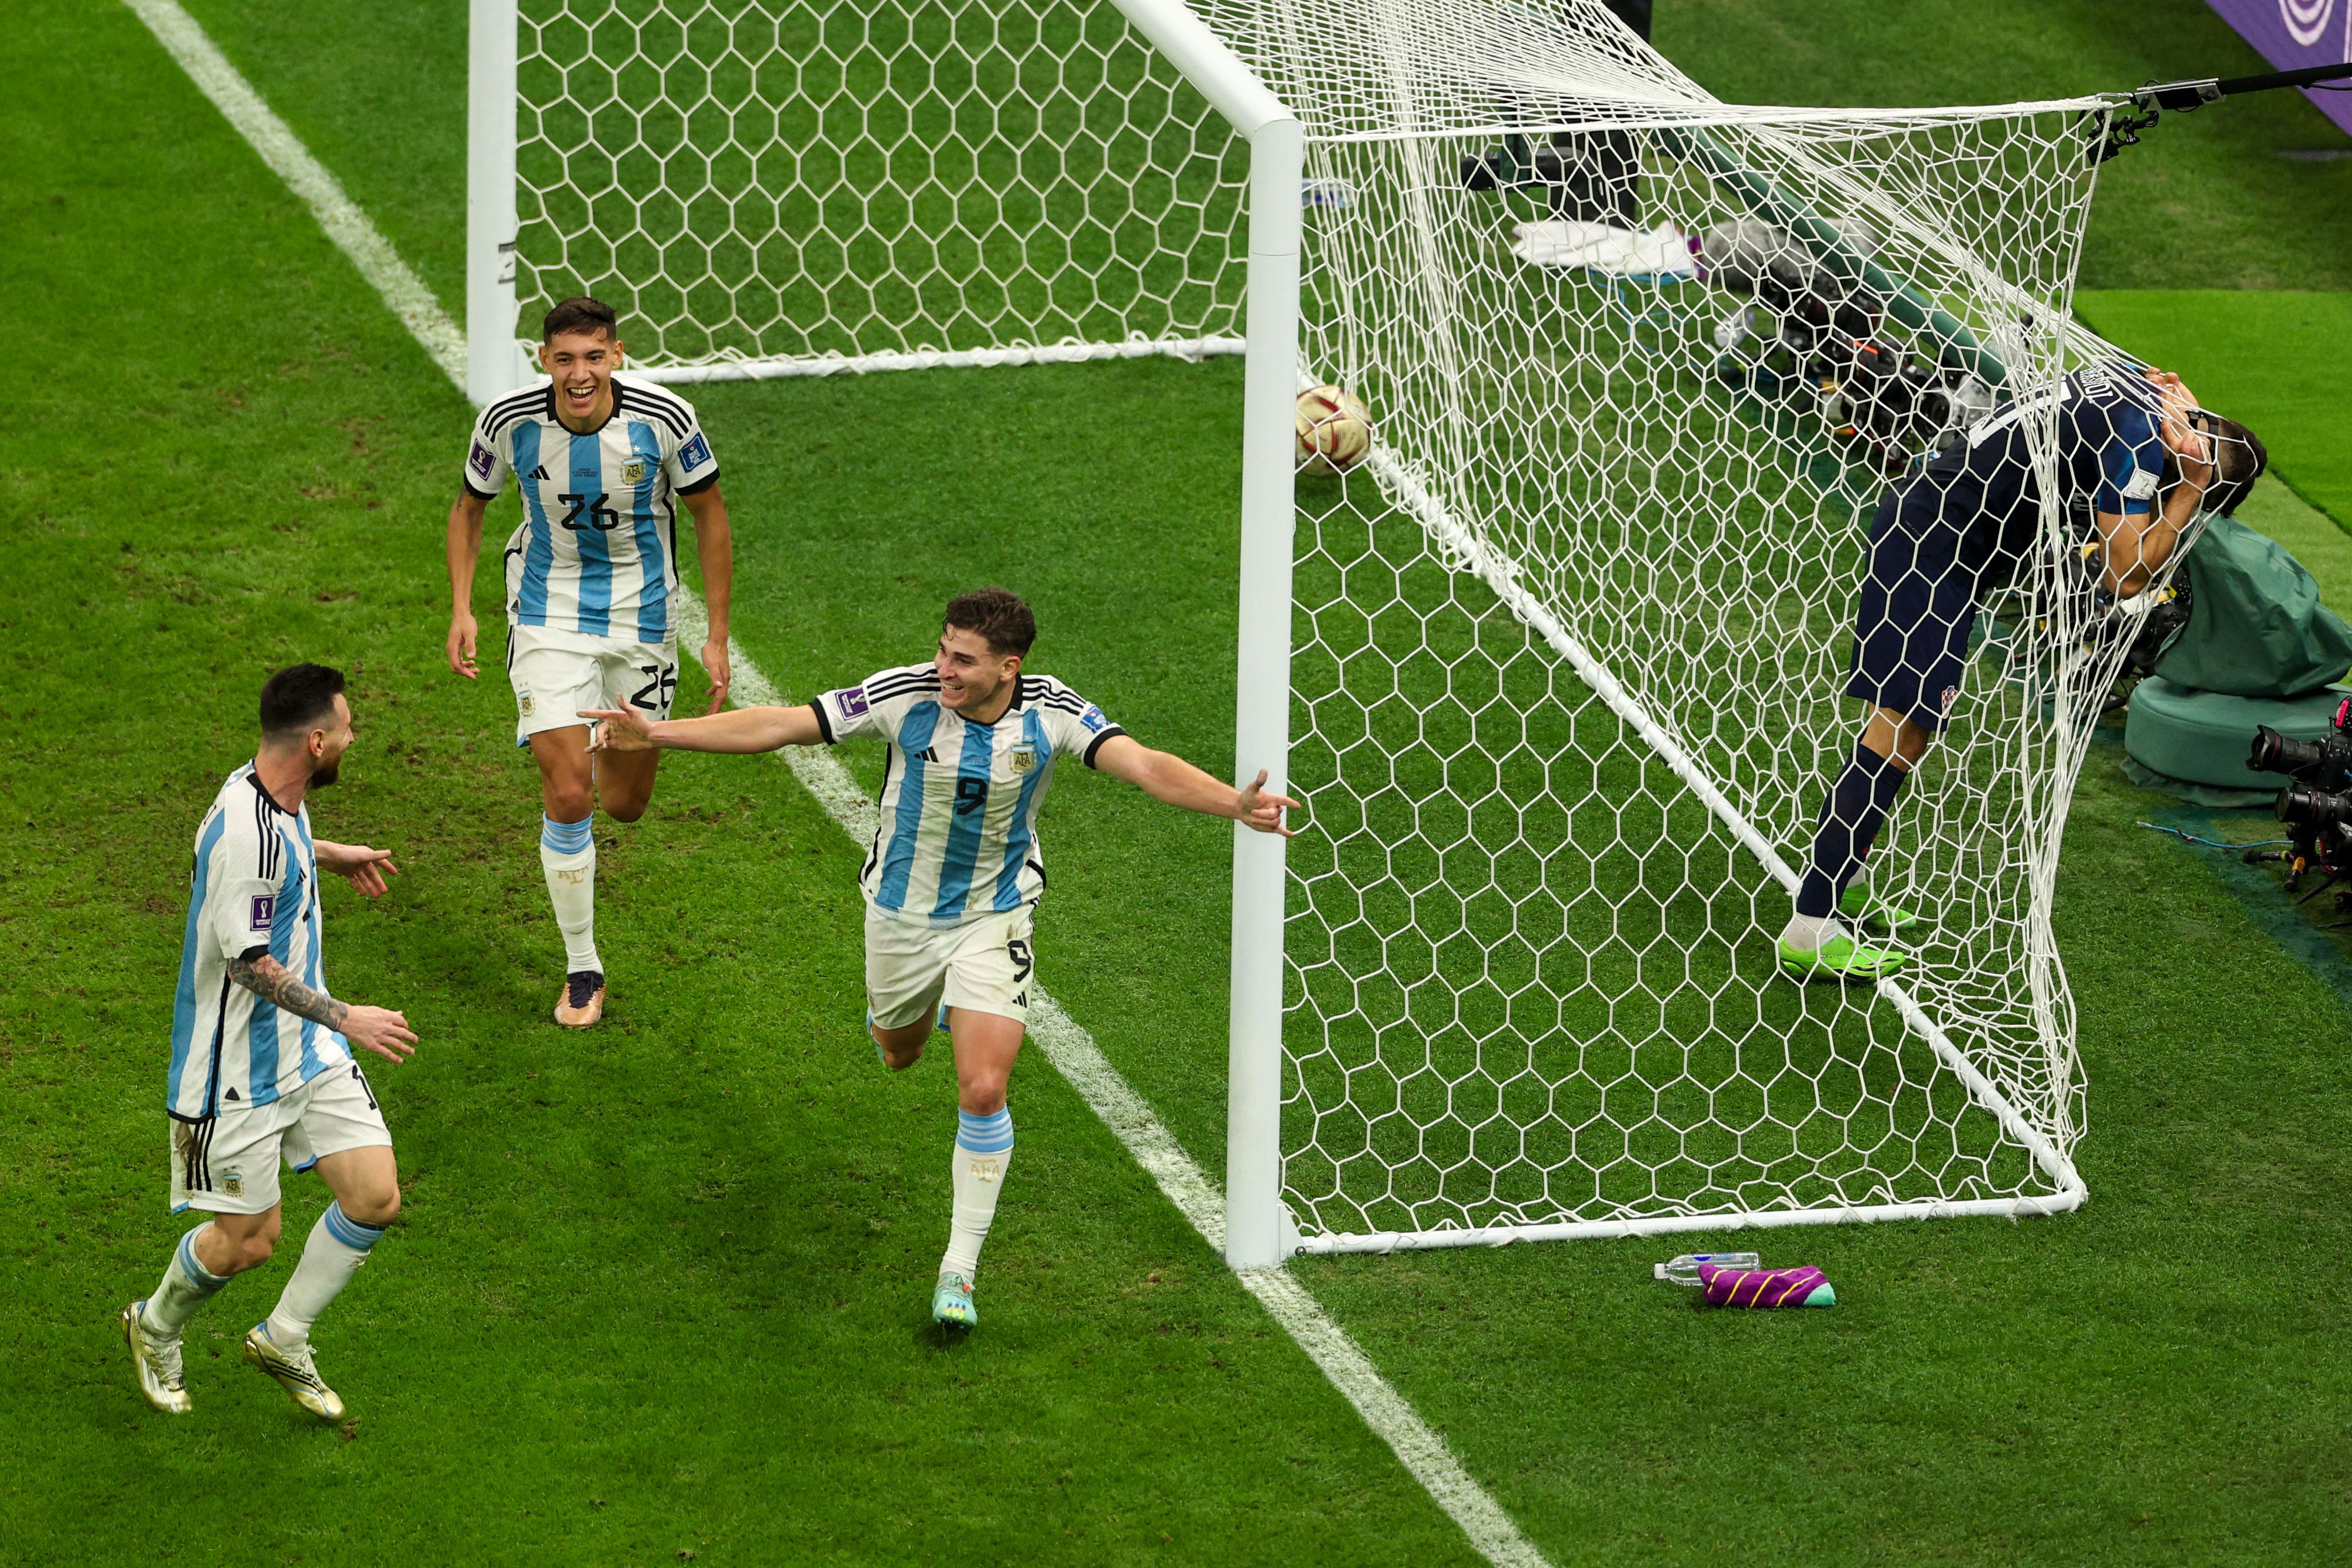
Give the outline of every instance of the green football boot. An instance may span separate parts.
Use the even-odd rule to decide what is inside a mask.
[[[1895,934],[1922,923],[1926,918],[1922,913],[1896,906],[1863,887],[1848,887],[1840,899],[1839,912],[1875,934]]]
[[[938,1278],[932,1302],[932,1319],[944,1327],[970,1329],[977,1325],[977,1315],[971,1283],[963,1274],[952,1271],[943,1271]]]
[[[1777,942],[1780,962],[1784,971],[1800,982],[1832,981],[1850,983],[1874,983],[1901,971],[1908,963],[1908,956],[1899,952],[1862,946],[1843,933],[1832,933],[1815,952],[1793,947],[1784,941]]]

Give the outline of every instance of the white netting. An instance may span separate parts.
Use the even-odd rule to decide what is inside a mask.
[[[1109,6],[945,0],[526,0],[520,53],[518,291],[526,322],[564,295],[593,292],[627,314],[633,363],[641,367],[957,355],[1058,346],[1155,345],[1189,353],[1238,349],[1240,192],[1247,148]]]
[[[1891,476],[2002,397],[2028,396],[2109,351],[2067,322],[2102,110],[2084,103],[1905,111],[1764,110],[1717,104],[1589,1],[1373,0],[1343,10],[1212,0],[1196,9],[1299,115],[1308,133],[1302,378],[1360,392],[1379,427],[1373,456],[1345,479],[1300,480],[1291,773],[1312,828],[1290,846],[1285,1191],[1307,1241],[1723,1216],[2071,1200],[2082,1104],[2072,1005],[2049,926],[2056,851],[2075,772],[2123,655],[2070,547],[2077,519],[2042,507],[2037,544],[1982,619],[1941,740],[1916,771],[1874,860],[1881,892],[1929,913],[1900,986],[1800,989],[1777,973],[1773,941],[1824,789],[1851,747],[1860,708],[1842,695],[1871,510]],[[1246,151],[1108,8],[1052,5],[571,3],[526,26],[523,296],[594,289],[656,329],[656,364],[992,353],[1036,344],[1228,344],[1239,326]],[[2055,494],[2056,428],[2046,409],[2020,421],[2042,494]]]

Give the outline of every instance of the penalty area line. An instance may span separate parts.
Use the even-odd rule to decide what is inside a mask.
[[[321,226],[460,392],[466,389],[465,338],[434,296],[365,214],[174,0],[124,0],[196,85],[289,188],[308,205]],[[1364,1352],[1296,1278],[1277,1267],[1235,1270],[1236,1277],[1327,1377],[1480,1552],[1498,1568],[1550,1568],[1547,1560]],[[1093,1037],[1041,987],[1034,987],[1031,1034],[1054,1068],[1075,1089],[1213,1250],[1223,1254],[1223,1199],[1145,1100],[1105,1058]],[[782,754],[797,779],[855,842],[870,840],[877,821],[877,807],[831,752],[793,747]],[[730,637],[734,695],[754,705],[782,703],[782,696]],[[680,642],[698,648],[709,629],[704,605],[689,585],[680,583]]]

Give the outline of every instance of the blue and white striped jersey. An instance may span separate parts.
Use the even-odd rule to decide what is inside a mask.
[[[506,547],[509,622],[657,645],[675,636],[674,597],[678,577],[676,531],[677,495],[697,493],[719,479],[718,464],[690,404],[652,383],[616,371],[613,377],[614,412],[604,426],[591,436],[572,433],[557,419],[551,382],[544,378],[487,406],[476,424],[463,477],[467,490],[487,500],[502,491],[509,476],[520,476],[524,517]]]
[[[321,928],[315,854],[306,807],[289,813],[270,799],[249,763],[227,777],[198,830],[173,1020],[173,1047],[167,1079],[167,1109],[177,1120],[199,1121],[221,1111],[269,1103],[334,1066],[352,1059],[341,1035],[257,998],[227,975],[231,959],[267,952],[292,975],[322,993]]]
[[[828,742],[873,734],[890,742],[877,831],[859,881],[870,903],[896,919],[943,928],[1039,901],[1046,883],[1036,825],[1057,755],[1071,754],[1091,766],[1102,743],[1123,731],[1096,707],[1049,676],[1019,675],[1014,700],[993,725],[971,724],[940,703],[936,669],[928,663],[881,671],[856,687],[824,693],[812,704]]]

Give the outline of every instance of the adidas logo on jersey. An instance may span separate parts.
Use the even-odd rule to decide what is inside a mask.
[[[534,468],[529,478],[533,480],[541,481],[546,481],[551,479],[543,464]]]

